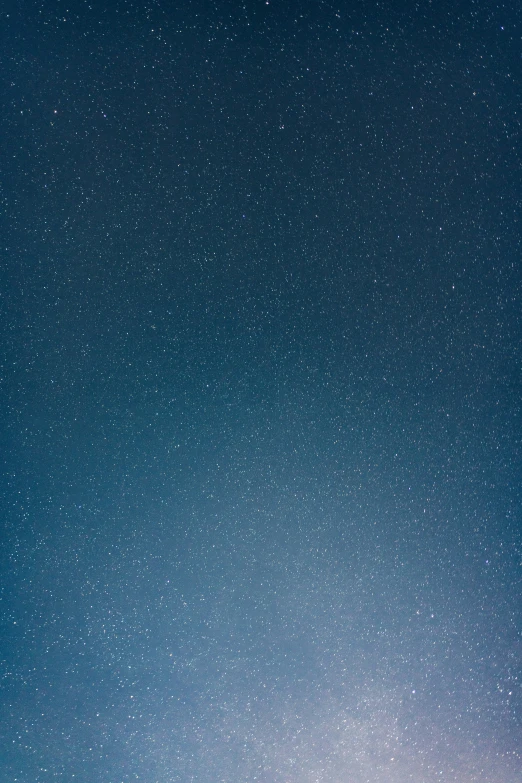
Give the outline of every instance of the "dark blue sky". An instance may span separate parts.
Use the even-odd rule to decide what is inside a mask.
[[[306,2],[79,3],[14,3],[1,11],[3,92],[2,340],[2,420],[3,436],[0,668],[0,778],[19,783],[348,783],[521,783],[521,423],[520,106],[520,12],[515,2],[357,3]]]

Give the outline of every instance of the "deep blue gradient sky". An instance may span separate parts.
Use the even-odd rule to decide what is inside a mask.
[[[0,13],[3,111],[1,252],[3,477],[1,485],[0,778],[7,783],[447,783],[522,783],[521,608],[521,415],[520,51],[521,13],[516,2],[333,3],[329,2],[72,2],[7,3]]]

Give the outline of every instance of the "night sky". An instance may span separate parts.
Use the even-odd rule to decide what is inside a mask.
[[[0,544],[0,781],[10,783],[522,783],[522,404],[522,307],[520,122],[522,13],[518,2],[408,2],[256,1],[7,0],[0,10],[2,126],[1,308],[2,538]]]

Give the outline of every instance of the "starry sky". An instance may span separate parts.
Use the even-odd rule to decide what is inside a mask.
[[[8,0],[0,9],[2,94],[1,340],[2,449],[0,579],[0,778],[7,783],[431,783],[522,783],[522,583],[520,148],[521,21],[519,2],[410,2],[103,0]]]

